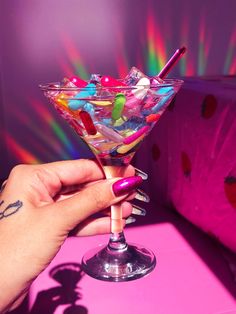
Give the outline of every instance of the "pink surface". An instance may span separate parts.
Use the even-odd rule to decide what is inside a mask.
[[[236,138],[236,77],[211,77],[207,78],[199,78],[187,79],[183,87],[178,94],[175,101],[166,112],[143,146],[137,154],[136,164],[149,173],[148,189],[152,199],[156,199],[166,205],[170,205],[192,222],[236,252],[236,152],[235,148]]]
[[[236,294],[236,287],[233,278],[217,244],[180,217],[171,212],[157,208],[156,204],[149,208],[149,217],[155,210],[160,219],[155,224],[126,228],[127,239],[131,242],[143,243],[155,252],[157,259],[157,266],[151,274],[144,278],[134,281],[123,283],[112,283],[99,281],[84,275],[78,283],[81,298],[77,301],[73,311],[65,310],[71,306],[67,303],[63,305],[56,305],[57,301],[52,299],[48,289],[60,287],[59,283],[50,278],[49,272],[56,266],[65,263],[79,263],[84,252],[100,243],[107,242],[107,236],[100,236],[76,239],[72,238],[67,241],[49,267],[38,278],[32,287],[30,294],[30,305],[34,304],[39,292],[44,290],[44,296],[41,295],[39,308],[31,313],[53,313],[58,314],[62,313],[117,314],[140,314],[149,313],[172,314],[215,314],[236,312],[235,298]],[[71,291],[67,288],[63,291],[64,299],[70,298]]]

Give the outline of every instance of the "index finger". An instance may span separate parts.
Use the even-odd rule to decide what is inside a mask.
[[[54,172],[57,174],[61,182],[66,186],[83,183],[87,183],[99,180],[105,178],[104,170],[100,164],[96,160],[82,159],[77,160],[73,160],[53,162],[39,166]],[[122,172],[124,177],[134,175],[135,171],[133,166],[129,165],[128,166],[116,167],[117,168],[123,168]]]
[[[40,165],[43,169],[56,174],[60,181],[63,186],[67,186],[99,180],[105,178],[104,172],[98,162],[94,160],[84,159],[77,160],[70,160],[53,162],[46,164]]]
[[[4,191],[5,198],[11,199],[12,195],[12,191],[14,191],[14,198],[18,197],[23,198],[38,199],[46,201],[51,199],[47,196],[53,197],[60,191],[63,186],[69,186],[87,182],[96,181],[104,178],[104,173],[98,163],[92,160],[82,159],[80,160],[76,160],[60,161],[38,165],[18,165],[12,169],[8,179],[6,187]]]

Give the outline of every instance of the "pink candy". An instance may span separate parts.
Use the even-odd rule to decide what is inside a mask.
[[[101,81],[100,81],[102,86],[107,87],[113,87],[124,86],[128,86],[122,82],[123,81],[117,80],[109,76],[102,76]]]
[[[95,127],[92,119],[90,115],[87,111],[82,110],[79,114],[82,122],[86,130],[89,135],[95,135],[97,132],[96,127]]]
[[[148,126],[144,126],[137,131],[131,135],[125,138],[124,137],[123,143],[126,144],[130,144],[140,137],[142,135],[149,131],[150,127]]]
[[[75,85],[77,87],[81,88],[85,87],[88,83],[84,80],[83,80],[80,78],[76,76],[72,76],[74,77],[70,77],[69,80],[69,81]]]

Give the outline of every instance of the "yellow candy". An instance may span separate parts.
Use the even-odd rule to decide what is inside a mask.
[[[68,103],[66,99],[69,97],[65,94],[63,93],[62,93],[60,94],[56,97],[56,98],[55,102],[59,105],[63,105],[64,107],[68,107]]]
[[[108,106],[112,105],[112,102],[108,100],[105,100],[101,101],[88,101],[92,104],[98,106]]]
[[[69,106],[68,108],[68,103],[66,99],[68,99],[68,95],[61,93],[60,95],[56,97],[55,102],[58,106],[59,107],[64,111],[65,111],[75,118],[78,119],[79,117],[79,113],[81,110],[74,111],[70,110]]]
[[[123,124],[127,119],[126,119],[123,117],[120,118],[114,122],[114,126],[119,126]]]

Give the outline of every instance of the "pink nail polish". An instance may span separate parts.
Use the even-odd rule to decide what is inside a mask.
[[[122,195],[127,194],[139,186],[142,182],[143,181],[141,177],[139,176],[133,176],[131,177],[127,177],[119,180],[114,183],[112,187],[113,188],[113,192],[117,197]]]

